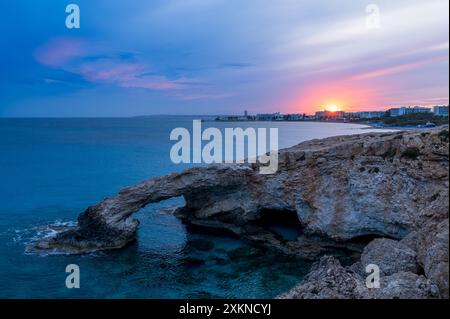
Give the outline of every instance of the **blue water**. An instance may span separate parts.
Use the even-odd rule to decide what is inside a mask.
[[[270,253],[249,254],[248,258],[230,258],[235,251],[253,252],[252,248],[237,239],[188,232],[179,220],[159,209],[166,206],[182,204],[182,199],[175,199],[146,207],[135,216],[141,221],[137,242],[119,250],[79,256],[58,255],[48,256],[25,254],[25,247],[32,240],[48,233],[48,224],[63,225],[74,222],[79,214],[88,206],[116,193],[121,188],[149,178],[184,169],[188,165],[175,165],[170,160],[170,149],[173,144],[169,139],[170,131],[176,127],[192,127],[192,117],[145,117],[141,118],[106,119],[0,119],[0,298],[224,298],[271,298],[288,289],[300,281],[309,269],[311,263]],[[205,121],[204,126],[217,126],[221,128],[234,126],[279,127],[280,148],[291,146],[301,141],[335,135],[362,133],[369,131],[358,125],[325,123],[218,123]],[[67,289],[65,285],[65,267],[69,264],[78,264],[81,271],[81,289]],[[190,244],[196,240],[207,241],[210,247],[205,250]]]

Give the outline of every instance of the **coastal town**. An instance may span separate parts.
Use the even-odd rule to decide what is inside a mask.
[[[373,121],[384,118],[393,118],[418,115],[423,115],[431,117],[437,117],[448,118],[449,112],[449,106],[444,106],[439,105],[432,107],[413,106],[390,108],[384,111],[372,111],[350,112],[346,112],[338,110],[333,111],[329,110],[318,111],[313,114],[283,114],[279,112],[273,113],[250,115],[246,110],[243,115],[220,116],[216,118],[216,121],[324,121],[347,122],[369,121]]]

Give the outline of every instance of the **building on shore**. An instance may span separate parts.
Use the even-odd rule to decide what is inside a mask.
[[[433,111],[434,115],[439,116],[449,116],[449,107],[448,105],[446,106],[435,106],[433,107]]]
[[[287,121],[301,121],[305,119],[305,114],[288,114],[284,116],[284,119]]]
[[[305,113],[303,120],[308,121],[312,121],[316,120],[316,116],[314,115],[306,115]]]
[[[431,113],[431,108],[416,106],[412,107],[411,109],[411,107],[406,109],[406,114],[424,113]]]
[[[215,119],[217,121],[254,121],[255,119],[255,117],[253,116],[220,116]]]
[[[355,112],[357,118],[362,119],[367,119],[380,118],[385,116],[387,112],[383,111],[363,111],[361,112]]]
[[[316,112],[315,113],[315,118],[318,119],[324,119],[325,117],[325,111],[318,111]]]
[[[284,116],[279,112],[275,112],[277,113],[261,114],[257,114],[256,116],[256,120],[261,121],[272,121],[283,120],[284,118]]]
[[[249,115],[247,110],[245,110],[244,113],[244,115],[238,115],[224,116],[220,116],[215,119],[217,121],[252,121],[256,120],[255,116],[253,116]]]
[[[391,117],[396,117],[400,116],[400,108],[392,108],[388,110],[388,115]]]
[[[329,121],[339,121],[348,122],[362,120],[378,119],[384,117],[395,117],[412,114],[423,113],[427,113],[442,116],[448,116],[448,106],[435,106],[433,109],[425,107],[416,106],[412,107],[405,107],[391,108],[386,111],[365,111],[355,112],[333,111],[324,110],[315,112],[315,115],[299,114],[283,114],[279,112],[273,113],[265,113],[254,115],[250,115],[246,109],[242,115],[221,116],[216,118],[217,121],[312,121],[316,120]]]
[[[319,111],[315,113],[315,118],[319,120],[341,120],[345,118],[345,112],[341,111],[329,111],[325,110],[323,111]]]
[[[403,116],[405,115],[421,113],[430,113],[431,109],[425,107],[416,106],[412,107],[408,107],[392,108],[388,110],[390,118],[391,117]]]

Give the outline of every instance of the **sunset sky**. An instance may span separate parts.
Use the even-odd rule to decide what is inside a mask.
[[[128,1],[106,0],[39,1],[11,0],[0,3],[0,116],[128,116],[154,114],[236,114],[247,110],[252,114],[269,112],[312,113],[333,104],[344,110],[386,109],[390,106],[448,104],[449,90],[449,0],[387,0],[383,1],[339,0],[140,0]],[[81,29],[67,29],[65,7],[70,3],[78,4],[81,11]],[[376,3],[380,11],[379,28],[367,24],[366,5]]]

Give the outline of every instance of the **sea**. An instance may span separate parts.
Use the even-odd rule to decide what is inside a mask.
[[[137,241],[122,249],[81,255],[52,255],[27,253],[26,248],[31,242],[52,233],[56,227],[74,225],[79,214],[89,206],[117,193],[123,187],[135,184],[150,178],[185,169],[195,164],[174,164],[170,158],[170,151],[175,142],[169,139],[172,130],[179,127],[191,130],[193,119],[202,119],[203,127],[216,127],[223,131],[227,127],[279,128],[279,148],[289,147],[303,141],[339,135],[356,134],[381,130],[358,124],[306,122],[215,122],[214,117],[186,116],[146,116],[123,118],[0,118],[0,298],[267,298],[272,298],[289,289],[301,281],[310,269],[311,261],[286,256],[273,252],[255,253],[255,248],[238,239],[212,233],[200,233],[189,229],[168,211],[168,207],[183,205],[183,198],[177,198],[147,206],[134,215],[140,222]],[[66,267],[71,264],[78,265],[80,270],[80,288],[66,288]]]

